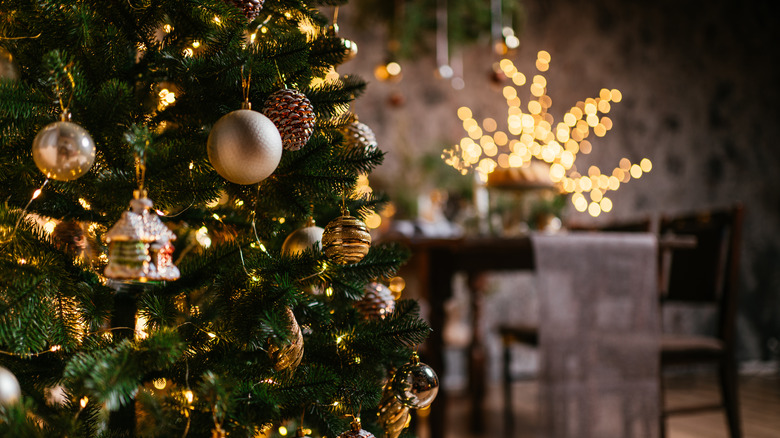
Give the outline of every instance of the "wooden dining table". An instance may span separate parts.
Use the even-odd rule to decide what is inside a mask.
[[[488,273],[498,271],[537,271],[537,256],[534,250],[536,235],[524,235],[517,237],[502,237],[478,236],[453,239],[443,238],[412,238],[403,240],[412,250],[412,258],[407,265],[407,271],[418,278],[420,297],[428,303],[427,319],[433,330],[422,351],[423,359],[443,377],[448,371],[444,351],[445,304],[453,295],[453,278],[455,274],[461,272],[466,274],[471,310],[471,339],[468,349],[468,392],[472,401],[470,427],[474,433],[482,433],[485,428],[484,404],[486,392],[486,362],[487,358],[481,321],[483,317],[483,294]],[[448,438],[446,413],[449,401],[447,391],[442,390],[432,405],[428,421],[431,438]],[[581,247],[598,246],[603,239],[598,236],[605,235],[607,240],[619,233],[583,233],[562,233],[551,241],[554,246],[560,242],[567,245],[572,241]],[[554,369],[557,365],[548,363],[557,360],[561,353],[548,346],[548,362],[544,366]],[[629,233],[633,235],[641,234],[650,239],[656,250],[658,239],[648,233]],[[653,255],[652,263],[647,266],[655,276],[657,255]],[[655,436],[656,430],[638,436]],[[566,436],[561,432],[551,436]],[[557,383],[552,383],[549,387],[557,387]],[[581,238],[589,235],[583,243]],[[653,277],[653,287],[657,288]],[[654,395],[650,394],[651,403]]]

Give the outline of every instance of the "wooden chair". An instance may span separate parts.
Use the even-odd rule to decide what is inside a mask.
[[[662,438],[665,434],[666,418],[671,415],[697,412],[714,409],[724,409],[731,438],[741,437],[741,431],[737,387],[737,366],[735,354],[738,277],[743,208],[740,204],[730,208],[672,217],[662,217],[659,226],[660,236],[675,235],[695,236],[696,244],[691,248],[670,248],[661,253],[666,258],[667,271],[663,277],[667,285],[662,284],[661,304],[680,302],[697,305],[707,305],[716,307],[718,317],[716,333],[705,336],[663,334],[661,340],[661,394],[663,394],[663,370],[673,366],[703,364],[717,365],[721,396],[720,402],[701,406],[690,406],[677,409],[666,409],[662,405],[661,426]]]
[[[520,344],[532,347],[538,346],[539,340],[538,326],[534,324],[519,322],[499,325],[498,329],[502,342],[503,349],[502,358],[502,381],[504,405],[505,435],[511,438],[514,428],[511,383],[518,380],[533,378],[527,375],[519,376],[512,374],[511,369],[512,358],[511,349],[513,345]],[[652,221],[648,218],[641,218],[636,220],[615,222],[599,226],[586,226],[574,224],[569,224],[567,229],[574,231],[635,232],[646,232],[651,231]]]

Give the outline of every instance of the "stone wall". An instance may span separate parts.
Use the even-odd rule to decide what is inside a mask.
[[[577,157],[580,170],[592,164],[611,170],[623,156],[635,161],[647,156],[654,163],[651,173],[632,181],[613,193],[614,211],[595,220],[570,208],[565,211],[566,219],[581,222],[596,222],[695,210],[743,202],[746,209],[740,285],[740,335],[743,359],[770,359],[777,356],[780,333],[780,156],[777,125],[780,118],[780,31],[773,23],[779,8],[771,1],[738,2],[693,0],[685,2],[662,0],[648,3],[617,0],[524,0],[525,20],[519,33],[521,46],[511,58],[526,77],[537,73],[534,66],[537,50],[546,50],[552,55],[551,69],[545,74],[553,104],[550,110],[557,122],[576,101],[597,96],[600,88],[621,89],[624,100],[612,107],[613,129],[604,137],[593,140],[593,153]],[[373,178],[379,186],[401,179],[420,190],[441,184],[414,165],[425,155],[436,155],[464,135],[455,111],[462,104],[473,108],[476,118],[505,118],[506,106],[499,87],[491,79],[491,64],[499,59],[490,49],[489,40],[453,50],[455,62],[462,58],[464,89],[456,91],[447,80],[436,79],[434,55],[422,53],[410,60],[401,60],[403,78],[398,82],[380,82],[373,78],[373,68],[387,59],[387,29],[380,23],[354,23],[347,7],[341,14],[341,36],[358,42],[359,56],[340,68],[340,73],[356,73],[371,81],[367,93],[358,100],[353,108],[363,122],[372,127],[389,157]]]

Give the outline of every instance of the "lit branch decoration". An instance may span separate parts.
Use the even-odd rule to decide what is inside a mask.
[[[612,127],[612,120],[605,115],[610,111],[612,104],[622,101],[622,93],[616,89],[601,89],[598,98],[590,98],[579,102],[563,115],[563,121],[556,124],[553,117],[546,111],[552,106],[552,100],[546,93],[547,81],[544,75],[538,74],[534,76],[529,87],[532,98],[527,104],[527,113],[521,109],[521,100],[518,96],[518,88],[526,84],[526,76],[517,69],[510,59],[502,59],[499,64],[500,69],[514,83],[504,87],[503,94],[508,104],[507,119],[508,134],[499,130],[497,122],[491,118],[484,119],[481,128],[468,107],[458,108],[458,115],[467,134],[456,146],[443,152],[442,157],[447,164],[464,174],[475,170],[483,181],[487,181],[489,175],[498,169],[527,168],[534,159],[548,164],[550,181],[561,193],[572,194],[571,200],[576,210],[595,216],[612,210],[612,200],[606,196],[608,191],[614,191],[632,178],[640,178],[642,174],[650,171],[652,167],[651,161],[645,157],[637,164],[623,157],[610,174],[603,173],[597,166],[590,166],[586,175],[580,173],[575,164],[578,153],[589,154],[593,147],[587,139],[591,132],[598,137],[603,137]],[[548,70],[551,58],[547,51],[539,51],[535,66],[540,73]]]

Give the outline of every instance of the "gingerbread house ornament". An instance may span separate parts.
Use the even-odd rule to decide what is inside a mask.
[[[173,246],[170,242],[176,239],[175,235],[159,218],[152,210],[152,201],[146,197],[144,193],[136,191],[134,198],[130,203],[130,210],[124,212],[119,220],[106,234],[106,240],[109,245],[109,262],[104,272],[105,277],[119,280],[144,281],[177,280],[181,274],[172,261]]]

